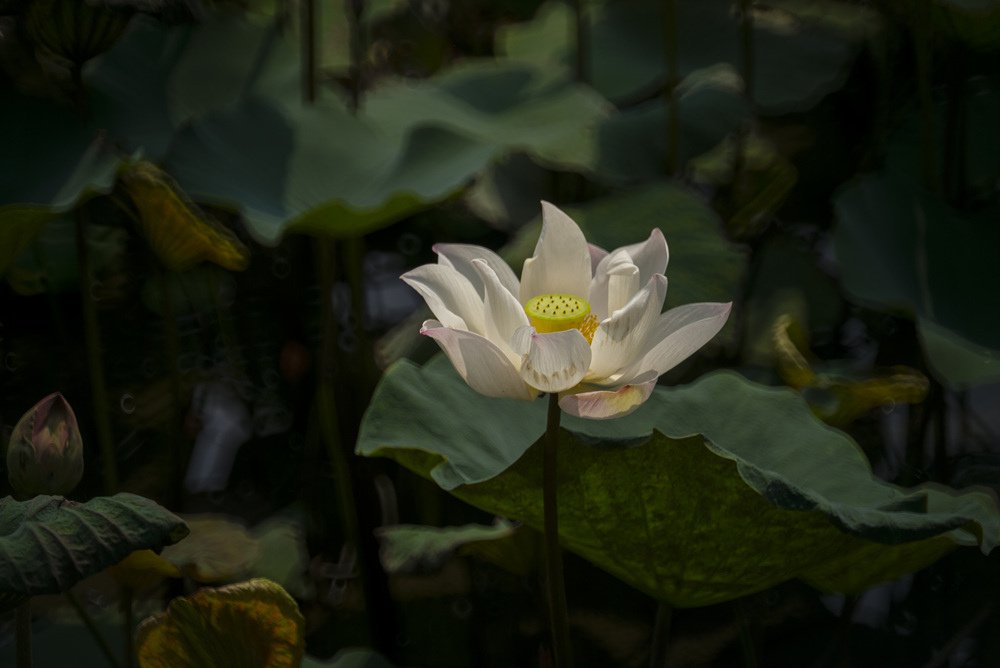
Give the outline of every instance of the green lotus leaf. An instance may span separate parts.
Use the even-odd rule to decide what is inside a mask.
[[[303,658],[302,668],[394,668],[395,664],[391,663],[379,654],[371,650],[351,648],[342,650],[329,661],[321,661],[307,655]]]
[[[901,312],[915,318],[930,368],[940,380],[956,388],[1000,379],[1000,292],[995,270],[996,249],[1000,247],[1000,230],[996,225],[996,209],[963,215],[936,197],[891,174],[874,174],[860,178],[840,192],[834,201],[837,215],[836,248],[846,290],[856,300],[872,308]]]
[[[905,490],[875,479],[862,452],[849,437],[816,421],[804,400],[793,391],[756,385],[731,372],[716,372],[688,386],[656,390],[649,401],[628,417],[604,422],[565,417],[560,435],[559,484],[561,538],[564,546],[638,588],[675,606],[701,606],[735,598],[798,577],[828,590],[855,591],[927,565],[957,545],[977,545],[988,553],[1000,540],[1000,513],[992,496],[977,490],[957,493],[930,485]],[[545,403],[489,399],[471,391],[441,356],[421,368],[405,361],[389,369],[363,422],[357,450],[361,455],[389,456],[471,504],[537,528],[542,524],[540,447],[532,447],[545,429]]]
[[[855,13],[868,19],[833,26],[809,16],[796,15],[791,8],[755,11],[753,99],[764,113],[785,113],[805,110],[843,84],[873,25],[879,24],[871,11],[853,6]],[[594,88],[616,103],[654,95],[665,80],[662,3],[647,1],[604,3],[588,8],[589,69]],[[678,71],[681,76],[718,63],[731,63],[739,70],[741,61],[740,23],[729,1],[677,2]],[[568,75],[575,60],[571,38],[572,19],[569,8],[561,2],[544,3],[532,21],[508,26],[497,33],[497,51],[512,59],[546,65],[549,69],[560,68]]]
[[[255,579],[219,588],[203,588],[191,595],[172,600],[166,612],[143,620],[136,633],[136,650],[141,668],[295,668],[301,664],[304,651],[304,620],[295,601],[277,584],[265,579]]]
[[[24,502],[8,497],[0,501],[0,590],[26,596],[66,591],[77,582],[121,561],[132,552],[142,549],[158,550],[183,538],[188,532],[185,522],[149,499],[131,494],[122,493],[111,497],[98,497],[81,504],[56,496],[38,496]]]
[[[17,256],[37,235],[49,221],[96,193],[109,192],[113,187],[120,158],[94,130],[72,111],[46,102],[11,93],[5,95],[0,103],[0,125],[19,130],[9,134],[4,143],[4,160],[0,170],[0,274],[4,273]]]

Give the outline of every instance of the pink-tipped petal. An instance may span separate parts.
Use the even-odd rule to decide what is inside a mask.
[[[436,318],[442,322],[445,327],[467,330],[482,334],[484,330],[483,304],[475,289],[466,277],[450,266],[427,264],[418,267],[402,275],[402,280],[415,289],[424,299]]]
[[[591,280],[591,254],[584,235],[574,221],[555,206],[547,202],[542,202],[543,218],[542,231],[532,257],[525,261],[522,273],[519,297],[522,304],[536,296],[544,294],[570,294],[583,298],[587,296]]]
[[[531,386],[543,392],[561,392],[577,385],[587,373],[591,359],[590,345],[581,333],[575,329],[552,333],[538,334],[531,326],[520,328],[512,338],[512,346],[515,351],[523,352],[520,374],[521,378]]]
[[[537,396],[537,392],[522,379],[515,367],[504,353],[494,344],[485,338],[471,332],[444,327],[439,321],[429,320],[424,322],[421,333],[434,339],[445,353],[458,373],[473,390],[489,397],[531,400]]]
[[[656,380],[644,383],[627,385],[611,390],[599,390],[583,392],[561,396],[559,400],[560,407],[567,413],[578,417],[590,419],[610,419],[620,417],[631,413],[649,398],[656,385]]]
[[[654,373],[658,376],[671,369],[702,347],[720,331],[727,321],[731,309],[732,303],[697,303],[677,307],[661,315],[649,339],[647,352],[635,363],[628,366],[616,381],[620,383],[630,383],[645,374]]]
[[[433,245],[433,250],[438,254],[439,264],[450,266],[467,278],[477,291],[481,298],[484,296],[484,287],[480,275],[473,266],[473,261],[480,260],[486,263],[494,272],[502,285],[515,297],[519,295],[519,281],[514,272],[500,256],[493,251],[481,246],[466,244],[452,244],[441,243]]]

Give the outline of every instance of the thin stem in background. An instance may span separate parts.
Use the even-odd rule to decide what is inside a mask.
[[[363,20],[365,4],[363,0],[347,0],[347,14],[349,26],[350,42],[350,71],[351,93],[351,109],[355,114],[360,109],[363,89],[363,64],[365,49],[365,31]]]
[[[558,393],[549,393],[546,435],[544,440],[543,471],[544,551],[547,597],[554,664],[556,668],[569,668],[572,663],[562,558],[559,541],[557,491],[557,459],[561,410],[558,403]]]
[[[301,0],[302,22],[302,88],[304,101],[310,105],[315,102],[317,94],[317,63],[318,59],[316,38],[317,14],[316,0]]]
[[[589,45],[588,24],[585,12],[584,0],[571,0],[572,11],[574,16],[575,75],[576,81],[580,83],[589,83]]]
[[[73,593],[72,591],[65,591],[64,596],[74,609],[107,659],[109,664],[115,668],[121,668],[121,663],[115,655],[110,645],[92,618]]]
[[[106,494],[114,494],[118,487],[118,473],[106,382],[101,353],[101,340],[96,305],[91,291],[92,279],[92,271],[86,238],[87,222],[84,204],[76,209],[76,247],[79,269],[80,287],[83,313],[93,410],[98,439],[102,455],[104,485]]]
[[[753,623],[744,600],[741,600],[737,602],[739,622],[741,649],[745,668],[757,668],[758,664],[757,657],[753,635]]]
[[[167,270],[158,265],[157,278],[161,288],[163,314],[164,352],[167,362],[170,387],[169,421],[168,433],[173,486],[174,503],[179,504],[182,498],[183,479],[185,472],[187,455],[179,427],[181,394],[181,383],[178,362],[180,346],[172,292],[169,284]]]
[[[667,668],[669,644],[673,615],[673,606],[661,600],[658,604],[651,640],[651,649],[650,668]]]
[[[125,663],[126,668],[133,668],[135,664],[134,632],[135,628],[134,613],[134,592],[132,588],[128,586],[123,586],[122,591],[121,611],[123,619]]]
[[[676,90],[678,84],[677,13],[677,0],[664,0],[662,5],[664,53],[666,69],[666,80],[664,90],[664,97],[667,119],[666,171],[668,175],[673,176],[677,175],[680,136],[679,113]]]
[[[16,615],[16,656],[17,668],[31,668],[32,664],[32,638],[30,597],[17,606]]]
[[[755,110],[754,93],[754,83],[755,69],[752,0],[740,0],[740,36],[742,60],[742,76],[744,83],[744,95],[751,113],[751,124]],[[747,124],[736,133],[735,139],[731,194],[734,206],[741,176],[744,166],[744,152],[750,133],[750,124]]]
[[[940,191],[936,159],[935,143],[936,139],[931,78],[932,59],[931,54],[931,0],[918,0],[917,9],[914,14],[913,37],[917,75],[918,98],[920,115],[921,159],[921,172],[923,184],[928,191],[935,192]]]

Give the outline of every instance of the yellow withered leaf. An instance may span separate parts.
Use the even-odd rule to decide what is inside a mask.
[[[166,612],[148,618],[141,623],[136,633],[136,649],[140,668],[293,668],[299,666],[304,652],[304,620],[295,602],[281,586],[267,579],[255,579],[219,588],[206,588],[171,601]]]
[[[874,408],[902,403],[919,403],[926,397],[929,386],[927,378],[917,370],[904,366],[894,366],[888,369],[877,370],[869,377],[851,377],[829,373],[818,373],[803,351],[807,346],[804,329],[788,314],[779,317],[773,327],[772,334],[778,372],[782,379],[790,386],[801,391],[809,403],[814,414],[828,424],[839,426],[846,425]]]
[[[133,552],[119,563],[109,568],[109,572],[118,583],[135,591],[143,591],[151,588],[166,578],[178,578],[182,577],[180,570],[173,564],[151,550],[146,549]]]
[[[120,176],[122,183],[139,211],[139,224],[153,251],[170,270],[181,271],[203,261],[209,261],[231,271],[243,271],[249,263],[249,251],[232,232],[208,216],[186,196],[175,181],[157,166],[147,161],[136,161],[123,170]]]

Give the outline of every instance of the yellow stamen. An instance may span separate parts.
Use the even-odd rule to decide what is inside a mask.
[[[581,298],[568,294],[547,294],[537,296],[529,300],[525,306],[525,311],[528,316],[532,326],[540,333],[549,333],[563,331],[580,327],[590,313],[590,306],[588,302]]]
[[[593,342],[593,338],[600,321],[594,314],[590,313],[584,319],[577,327],[589,344]]]

